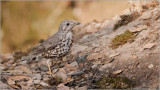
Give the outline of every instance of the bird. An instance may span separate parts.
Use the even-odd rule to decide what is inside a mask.
[[[49,72],[49,73],[53,73],[51,72],[50,63],[51,62],[50,59],[53,60],[57,60],[57,59],[62,57],[66,55],[70,50],[73,42],[73,35],[72,31],[73,27],[74,27],[80,24],[81,23],[73,20],[64,20],[60,23],[59,27],[58,32],[50,37],[42,43],[36,47],[34,49],[32,54],[30,55],[32,55],[32,59],[31,59],[26,62],[30,62],[34,61],[37,57],[38,56],[40,56],[44,58],[46,58],[50,61],[47,61]],[[33,59],[34,57],[34,60]]]

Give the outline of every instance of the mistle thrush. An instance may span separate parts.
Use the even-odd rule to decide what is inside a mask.
[[[50,59],[55,60],[56,58],[56,60],[61,57],[62,57],[68,53],[71,47],[73,39],[72,31],[73,27],[80,24],[81,23],[71,20],[63,20],[60,25],[59,28],[58,32],[52,36],[50,37],[38,46],[37,46],[33,52],[30,56],[30,57],[32,57],[25,61],[28,62],[26,63],[33,62],[35,59],[36,58],[38,57],[36,56],[40,57],[38,56],[45,58],[52,58]],[[49,70],[51,74],[50,66],[48,63]]]

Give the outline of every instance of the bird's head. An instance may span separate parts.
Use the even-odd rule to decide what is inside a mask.
[[[59,30],[69,32],[67,31],[71,31],[73,27],[80,24],[80,23],[73,20],[63,20],[60,25],[59,28]]]

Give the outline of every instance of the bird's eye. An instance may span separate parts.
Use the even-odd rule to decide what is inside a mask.
[[[67,23],[66,25],[69,26],[71,24]]]

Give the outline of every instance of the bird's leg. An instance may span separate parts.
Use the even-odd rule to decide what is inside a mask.
[[[47,64],[49,71],[48,75],[49,74],[52,76],[53,75],[51,69],[51,60],[49,59],[47,60]]]

